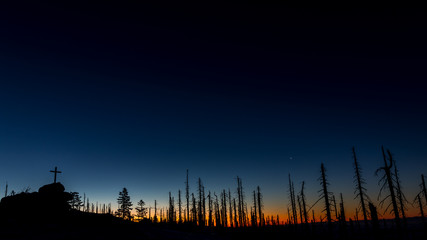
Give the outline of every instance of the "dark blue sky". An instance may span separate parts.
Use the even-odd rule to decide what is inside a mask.
[[[113,203],[122,187],[128,187],[133,199],[143,198],[150,204],[155,199],[166,201],[168,191],[184,190],[185,170],[189,169],[194,191],[197,177],[202,177],[207,188],[214,191],[235,186],[235,176],[241,176],[249,194],[259,184],[264,191],[267,210],[285,212],[287,173],[292,173],[298,186],[305,179],[313,202],[317,193],[320,162],[324,162],[329,171],[333,192],[343,192],[349,201],[353,200],[351,147],[356,146],[368,180],[371,199],[377,196],[377,179],[372,175],[381,163],[380,145],[384,145],[394,153],[400,167],[404,185],[411,197],[417,188],[421,172],[427,174],[427,137],[426,86],[425,12],[412,9],[342,10],[298,9],[272,5],[209,6],[197,6],[196,10],[183,6],[136,5],[132,3],[77,6],[29,3],[23,7],[11,5],[1,7],[0,75],[0,191],[6,181],[16,192],[28,186],[35,190],[52,179],[48,171],[57,165],[64,172],[59,178],[69,190],[84,192],[94,201]]]

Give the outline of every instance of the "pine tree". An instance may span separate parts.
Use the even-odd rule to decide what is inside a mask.
[[[119,193],[119,198],[117,199],[119,206],[118,210],[117,210],[120,216],[124,219],[130,220],[131,216],[131,210],[132,210],[131,206],[133,205],[131,201],[130,202],[130,197],[126,188],[122,188],[124,189],[120,192]]]
[[[81,206],[83,206],[83,202],[81,201],[81,197],[78,192],[71,192],[72,198],[68,203],[69,203],[71,208],[73,209],[80,210]]]
[[[144,207],[145,206],[145,202],[141,199],[142,200],[138,201],[137,206],[135,209],[137,212],[137,217],[141,220],[146,217],[147,211],[147,209],[148,208]]]

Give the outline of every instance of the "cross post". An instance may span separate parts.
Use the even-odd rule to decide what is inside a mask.
[[[50,170],[50,172],[54,173],[54,183],[56,183],[57,173],[62,173],[62,172],[57,170],[57,167],[55,167],[55,170]]]

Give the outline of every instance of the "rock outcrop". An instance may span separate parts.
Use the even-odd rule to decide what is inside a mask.
[[[64,186],[60,183],[53,183],[40,187],[38,192],[27,193],[25,192],[2,198],[0,202],[0,218],[4,221],[35,221],[54,222],[62,219],[67,216],[70,210],[70,206],[68,201],[72,199],[72,195],[70,193],[66,192]]]

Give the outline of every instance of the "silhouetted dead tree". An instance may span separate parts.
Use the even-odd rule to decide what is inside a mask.
[[[205,189],[203,185],[202,186],[202,210],[203,226],[207,225],[206,224],[206,202]]]
[[[232,203],[231,193],[230,189],[228,189],[228,193],[229,205],[229,217],[230,227],[233,227],[233,218]]]
[[[221,226],[220,213],[218,197],[214,191],[215,201],[214,205],[215,209],[215,225],[217,226]]]
[[[393,160],[394,167],[395,173],[394,172],[396,187],[396,191],[397,197],[399,201],[400,213],[401,213],[404,226],[407,227],[406,214],[405,215],[406,208],[405,206],[408,201],[407,200],[403,192],[400,184],[401,184],[399,176],[399,172],[397,168],[396,162],[397,161]],[[390,153],[390,160],[391,158],[392,157]]]
[[[175,222],[175,218],[174,213],[175,213],[174,198],[171,196],[171,192],[169,192],[169,205],[168,216],[168,220],[170,223],[174,223]]]
[[[253,191],[253,210],[251,214],[252,218],[252,226],[257,226],[258,219],[257,218],[257,206],[256,191]]]
[[[225,189],[224,189],[222,194],[223,198],[222,214],[223,216],[223,226],[226,227],[228,226],[227,217],[227,195]]]
[[[344,202],[342,193],[340,193],[340,199],[341,197],[340,206],[340,214],[339,218],[341,227],[343,230],[346,230],[346,218],[345,213]]]
[[[182,223],[182,209],[181,194],[181,190],[179,190],[178,193],[178,223]]]
[[[427,193],[425,181],[424,175],[422,173],[421,177],[422,181],[421,185],[423,194],[424,194],[426,204],[427,202]]]
[[[381,147],[384,163],[384,167],[382,167],[376,170],[376,174],[377,176],[380,171],[384,171],[384,175],[380,178],[379,185],[382,185],[380,191],[378,198],[379,199],[380,199],[382,191],[383,191],[388,188],[389,194],[385,198],[380,201],[380,206],[383,206],[384,202],[390,198],[390,204],[386,207],[385,211],[386,213],[390,206],[394,207],[392,208],[390,212],[394,213],[397,228],[400,228],[400,219],[398,207],[396,199],[395,191],[395,187],[393,181],[391,169],[392,169],[393,163],[390,152],[388,150],[389,158],[388,156],[389,165],[387,162],[387,158],[383,147]]]
[[[377,210],[373,203],[369,202],[368,204],[370,212],[371,220],[372,227],[374,231],[375,232],[379,230],[379,222]]]
[[[259,223],[260,226],[264,226],[265,224],[265,220],[263,216],[264,216],[262,211],[263,207],[262,200],[263,198],[261,193],[260,188],[261,187],[257,186],[257,195],[258,207]]]
[[[423,224],[425,224],[425,220],[424,216],[423,205],[421,199],[420,194],[417,194],[416,199],[415,197],[414,202],[417,201],[418,203],[420,214]]]
[[[194,193],[192,193],[192,220],[190,220],[194,223],[197,223],[197,213],[196,200],[194,196]]]
[[[305,183],[303,180],[302,185],[302,187],[300,193],[302,205],[303,211],[304,221],[307,225],[308,223],[308,219],[306,207],[306,200],[305,200],[306,198],[304,193],[304,189]]]
[[[340,219],[339,218],[337,208],[336,200],[334,195],[332,195],[332,199],[331,200],[333,201],[330,201],[334,204],[332,205],[334,208],[335,217],[336,221]]]
[[[297,195],[297,199],[300,216],[300,224],[304,223],[303,222],[303,212],[302,207],[301,200],[299,195]]]
[[[234,216],[234,226],[237,227],[238,227],[238,223],[237,212],[236,204],[236,200],[237,199],[233,198],[233,202]]]
[[[296,204],[294,188],[293,181],[292,183],[290,174],[288,175],[289,181],[289,194],[290,202],[292,213],[292,223],[296,225],[298,223],[297,214]]]
[[[245,209],[244,194],[242,184],[242,180],[237,175],[237,180],[238,186],[237,190],[238,196],[238,202],[239,220],[239,226],[246,226],[246,218]]]
[[[321,198],[324,198],[324,205],[325,203],[324,211],[326,212],[326,216],[328,224],[329,229],[331,226],[332,221],[330,207],[330,196],[329,198],[330,193],[327,188],[327,187],[329,184],[326,178],[326,171],[322,162],[321,164],[321,176],[320,181],[322,188],[320,191],[321,193]]]
[[[355,172],[354,181],[356,185],[355,193],[356,195],[354,199],[358,198],[360,199],[360,203],[359,204],[362,211],[365,226],[367,227],[368,225],[368,220],[366,208],[365,201],[370,201],[368,196],[366,193],[367,189],[363,186],[366,184],[364,177],[363,179],[361,175],[362,174],[362,170],[359,165],[356,155],[354,146],[352,149],[354,162],[354,168]]]
[[[157,202],[155,199],[154,206],[154,222],[157,222],[158,221],[157,212]]]
[[[200,226],[204,226],[204,222],[203,207],[203,188],[202,183],[200,177],[198,180],[198,190],[199,194],[198,209],[198,225]]]
[[[187,214],[186,221],[190,221],[190,212],[189,197],[189,187],[188,174],[188,170],[187,168],[186,175],[186,193],[187,209]]]
[[[211,193],[209,190],[208,197],[208,226],[211,226],[209,227],[213,226],[212,205]]]

